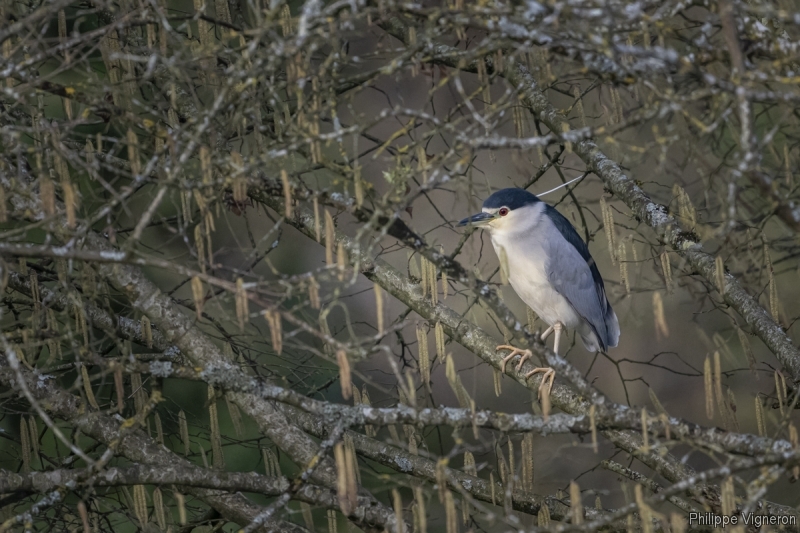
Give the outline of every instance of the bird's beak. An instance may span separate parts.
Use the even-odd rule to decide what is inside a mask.
[[[479,226],[487,224],[496,218],[497,218],[497,215],[493,213],[482,212],[477,214],[473,215],[462,220],[458,224],[458,226],[464,226],[468,225]]]

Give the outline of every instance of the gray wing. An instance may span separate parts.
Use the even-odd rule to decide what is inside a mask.
[[[603,280],[586,245],[580,238],[571,223],[556,210],[548,205],[545,211],[546,219],[550,221],[551,227],[547,230],[555,233],[547,240],[549,247],[548,277],[558,292],[568,300],[575,310],[593,329],[603,350],[610,346],[617,346],[619,331],[617,319],[606,297]]]

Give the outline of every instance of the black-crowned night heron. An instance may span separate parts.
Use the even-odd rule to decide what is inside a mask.
[[[542,341],[554,331],[554,352],[558,353],[561,331],[566,328],[577,330],[587,350],[594,352],[617,346],[620,332],[618,320],[606,296],[603,280],[587,247],[570,222],[554,208],[524,189],[507,188],[490,195],[483,203],[482,212],[460,220],[459,226],[471,225],[488,228],[494,249],[507,273],[508,281],[523,301],[549,326],[542,336]],[[544,374],[539,390],[539,397],[548,400],[555,374],[551,368],[536,368],[525,377],[540,373]],[[496,350],[509,349],[513,351],[503,360],[502,369],[504,373],[507,362],[518,355],[522,355],[517,367],[518,372],[526,359],[532,357],[531,351],[501,344]]]

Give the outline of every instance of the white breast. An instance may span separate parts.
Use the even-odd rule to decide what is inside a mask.
[[[558,230],[548,227],[551,222],[541,215],[543,205],[539,203],[537,213],[526,213],[524,224],[515,225],[514,231],[491,231],[492,244],[498,257],[506,256],[509,282],[522,300],[545,322],[550,325],[560,322],[570,329],[576,328],[583,322],[568,300],[553,288],[548,277],[548,248],[546,244],[549,232]],[[500,248],[506,250],[502,254]]]

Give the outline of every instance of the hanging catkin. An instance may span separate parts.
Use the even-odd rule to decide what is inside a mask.
[[[308,284],[308,295],[310,304],[313,309],[320,309],[321,305],[319,293],[319,284],[315,278],[311,277]]]
[[[204,229],[204,224],[201,222],[195,226],[194,233],[194,238],[199,268],[204,275],[206,271],[206,259]]]
[[[707,419],[712,420],[714,416],[714,403],[713,380],[710,358],[706,357],[704,364],[704,392]]]
[[[449,383],[456,396],[460,406],[463,408],[471,408],[472,402],[455,368],[452,354],[448,354],[445,359],[446,372],[446,376]]]
[[[367,406],[371,406],[371,403],[366,384],[362,388],[361,396],[361,400],[362,404]],[[373,426],[367,423],[364,427],[366,435],[369,437],[376,437],[377,432]]]
[[[756,371],[756,367],[757,363],[752,347],[746,334],[741,328],[737,327],[737,335],[740,343],[748,361],[750,371],[756,379],[758,379],[758,375]]]
[[[435,326],[435,338],[436,352],[438,360],[442,361],[445,356],[445,336],[443,328],[441,322],[437,322]]]
[[[280,312],[276,309],[268,309],[263,312],[263,315],[267,322],[270,330],[270,336],[273,348],[276,354],[280,355],[282,351],[282,329]]]
[[[326,264],[330,266],[334,265],[334,248],[335,244],[334,239],[334,224],[333,219],[328,211],[324,209],[325,227],[325,244]]]
[[[416,333],[418,344],[418,350],[419,366],[422,383],[428,387],[431,378],[430,374],[431,366],[428,349],[428,342],[427,335],[422,324],[417,324]]]
[[[98,410],[99,406],[91,387],[91,381],[89,377],[87,367],[83,364],[81,364],[81,376],[82,378],[84,391],[86,395],[88,403],[96,410]]]
[[[183,446],[185,456],[188,456],[190,452],[190,443],[187,420],[185,412],[182,410],[180,410],[178,415],[179,423],[179,430],[181,439]]]
[[[616,251],[616,242],[614,230],[614,218],[613,211],[607,203],[605,198],[601,197],[600,202],[601,212],[605,233],[607,238],[608,248],[612,264],[616,265],[615,249]]]
[[[534,445],[533,434],[529,432],[523,436],[521,444],[522,487],[524,491],[533,492],[534,480]]]
[[[166,530],[167,526],[166,518],[166,514],[163,501],[163,497],[160,488],[156,487],[153,492],[153,501],[154,513],[157,523],[159,527],[162,531]]]
[[[757,423],[758,434],[762,437],[766,436],[766,423],[761,402],[757,393],[754,400],[755,402],[755,411]]]
[[[630,295],[630,284],[628,272],[627,250],[625,241],[624,240],[619,243],[618,255],[620,270],[620,281],[626,289],[626,294]]]
[[[377,327],[379,336],[383,336],[385,328],[384,319],[384,300],[383,291],[380,285],[379,286],[376,282],[373,286],[375,299],[377,320]]]
[[[140,322],[141,326],[142,336],[145,341],[147,347],[152,349],[153,343],[153,336],[152,331],[151,322],[148,316],[142,315]],[[81,315],[82,321],[84,317],[81,313]]]
[[[194,303],[196,310],[196,316],[199,321],[202,317],[204,302],[204,292],[202,282],[199,277],[195,276],[191,278],[191,287],[193,298]]]
[[[130,127],[127,131],[127,144],[128,156],[131,172],[132,175],[136,176],[140,174],[141,168],[139,157],[138,142],[138,138],[134,131]]]
[[[134,485],[133,490],[133,495],[134,511],[136,516],[140,523],[140,526],[143,530],[148,522],[147,495],[144,485]]]
[[[210,426],[210,438],[212,447],[213,461],[214,469],[224,469],[224,460],[222,451],[221,436],[217,405],[217,398],[213,387],[209,385],[208,388],[209,412]]]
[[[415,533],[427,533],[427,522],[426,505],[422,486],[415,486],[413,489],[415,501],[414,507],[415,513]]]
[[[243,434],[241,415],[237,405],[226,395],[225,397],[228,410],[234,430],[236,436],[240,438]]]
[[[672,278],[671,265],[670,261],[669,256],[666,250],[661,254],[661,260],[662,270],[664,277],[666,289],[668,294],[672,292]]]
[[[574,481],[570,483],[570,500],[571,508],[572,524],[577,525],[575,526],[583,524],[584,514],[579,485]]]
[[[653,293],[653,309],[656,333],[658,337],[669,337],[669,329],[666,320],[662,297],[660,292],[657,291]]]
[[[34,459],[38,457],[39,453],[39,435],[37,422],[35,416],[29,416],[28,418],[29,440],[31,448],[31,454]]]
[[[246,290],[242,278],[236,278],[235,300],[236,312],[240,331],[244,331],[246,323],[249,317],[249,302]]]
[[[767,245],[764,245],[765,266],[768,276],[768,289],[770,313],[777,324],[780,320],[779,315],[779,301],[776,282],[774,275],[774,271]]]
[[[725,294],[725,271],[723,258],[721,256],[717,256],[715,260],[715,278],[718,291],[723,295]]]
[[[31,451],[29,429],[24,417],[20,417],[20,440],[22,460],[22,469],[25,474],[31,471]]]
[[[357,486],[355,476],[353,469],[352,460],[348,460],[348,455],[345,448],[344,443],[340,442],[334,446],[334,455],[337,473],[337,493],[339,505],[343,514],[348,515],[354,510],[357,504]]]
[[[340,385],[343,398],[347,401],[351,396],[352,392],[351,371],[348,357],[347,356],[345,350],[339,349],[336,353],[336,358],[339,371]]]

